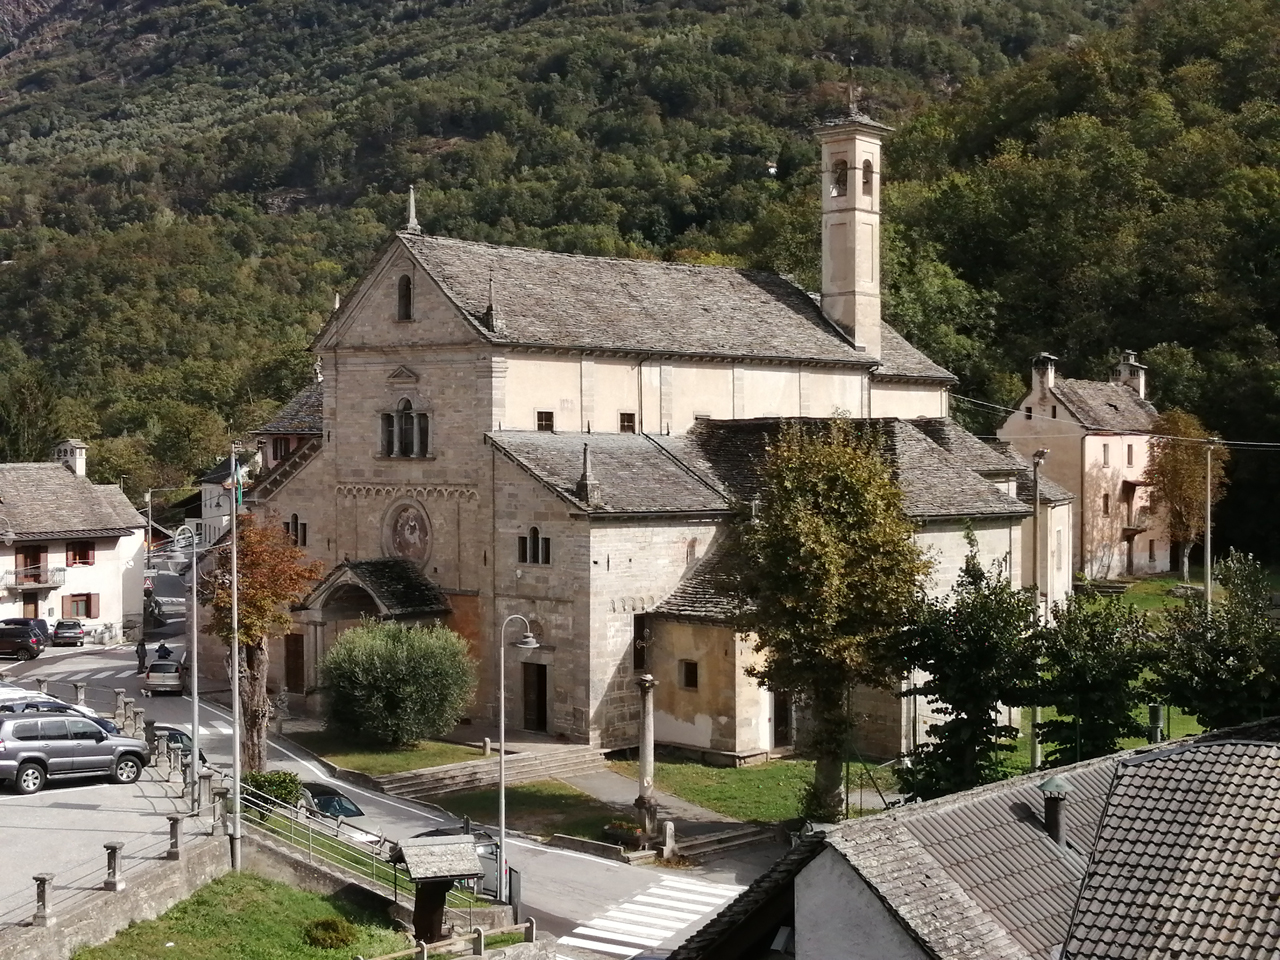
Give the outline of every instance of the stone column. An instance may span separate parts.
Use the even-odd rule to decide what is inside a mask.
[[[86,688],[87,684],[83,682],[74,682],[73,686],[75,690],[75,702],[79,705],[85,705],[86,701]]]
[[[44,678],[37,678],[36,681],[37,691],[41,694],[47,695],[48,691],[48,680]]]
[[[657,805],[652,795],[654,772],[654,725],[653,692],[657,682],[649,673],[635,680],[641,695],[641,728],[639,750],[639,793],[635,802],[641,826],[647,836],[654,836],[657,828]]]
[[[167,818],[170,826],[170,845],[166,853],[166,858],[172,860],[180,860],[182,856],[183,834],[183,822],[186,816],[182,814],[168,814]]]
[[[104,848],[107,852],[107,874],[102,889],[109,891],[121,891],[126,887],[122,874],[122,860],[121,853],[124,843],[119,841],[111,841],[104,844]]]
[[[32,920],[32,925],[38,927],[48,927],[54,925],[55,919],[49,908],[50,887],[55,876],[51,873],[43,873],[32,876],[36,883],[36,910]]]

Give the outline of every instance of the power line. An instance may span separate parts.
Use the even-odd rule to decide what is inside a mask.
[[[1280,442],[1241,440],[1228,440],[1220,438],[1205,439],[1146,433],[1142,431],[1132,431],[1136,433],[1141,432],[1150,438],[1197,444],[1226,447],[1243,450],[1271,450],[1280,449]],[[953,394],[952,398],[968,403],[1008,413],[1019,414],[1028,419],[1040,419],[1061,422],[1059,418],[1033,413],[1028,414],[1025,410],[1008,407]],[[1060,434],[1038,434],[1037,437],[1046,439],[1078,437],[1079,433],[1064,433]]]

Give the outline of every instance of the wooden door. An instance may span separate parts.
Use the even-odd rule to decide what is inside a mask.
[[[543,664],[524,662],[523,667],[524,729],[535,731],[547,731],[547,667]]]
[[[285,684],[287,692],[297,694],[305,694],[305,660],[303,636],[298,634],[288,634],[285,638]]]
[[[23,613],[23,617],[34,619],[39,618],[39,597],[37,593],[33,592],[24,592],[22,595]]]
[[[792,727],[792,704],[790,694],[781,691],[773,693],[774,729],[774,747],[792,746],[794,742]]]

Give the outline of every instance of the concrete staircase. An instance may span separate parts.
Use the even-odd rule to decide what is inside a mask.
[[[720,853],[740,847],[777,840],[777,833],[774,828],[762,827],[752,824],[742,824],[712,833],[700,834],[678,841],[678,851],[681,856],[697,857]]]
[[[320,437],[313,437],[292,451],[270,471],[258,479],[248,493],[249,498],[256,501],[266,501],[299,471],[321,450],[323,445]]]
[[[382,789],[388,794],[416,800],[422,800],[450,793],[497,786],[498,780],[498,758],[494,756],[489,758],[376,777]],[[550,745],[535,752],[508,753],[506,760],[506,777],[508,785],[532,781],[566,777],[607,768],[604,753],[587,745]]]

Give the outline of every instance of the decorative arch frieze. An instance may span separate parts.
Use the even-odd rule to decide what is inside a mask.
[[[359,484],[337,484],[334,490],[337,496],[361,499],[394,498],[407,497],[421,499],[438,499],[468,501],[477,501],[479,496],[476,490],[466,487],[439,485],[415,485]]]

